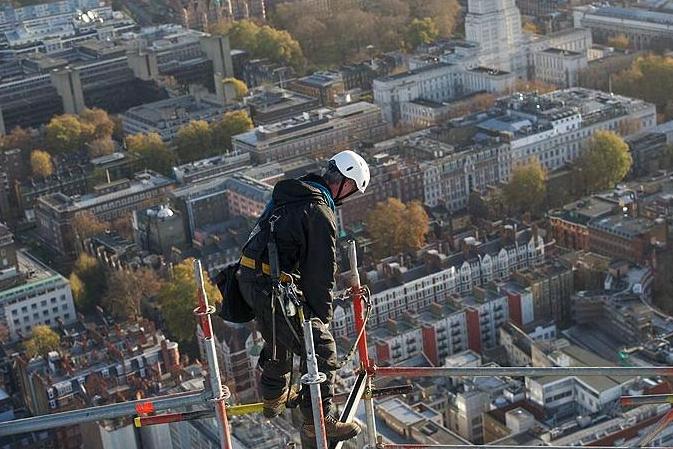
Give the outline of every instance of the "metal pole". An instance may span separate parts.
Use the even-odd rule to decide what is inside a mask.
[[[298,313],[303,325],[304,340],[306,356],[307,373],[301,377],[302,384],[309,385],[310,391],[313,418],[316,440],[317,449],[328,449],[326,434],[324,424],[324,415],[320,388],[320,384],[326,381],[326,375],[318,371],[318,366],[314,346],[312,327],[310,319],[304,317],[303,308],[299,308]]]
[[[153,411],[161,411],[190,406],[207,404],[211,397],[209,392],[201,390],[197,392],[191,392],[140,400],[129,401],[107,405],[45,415],[3,422],[0,423],[0,436],[4,436],[80,424],[87,422],[124,417],[129,417],[139,413],[145,413]]]
[[[355,294],[353,301],[356,335],[361,335],[358,344],[358,352],[362,368],[367,375],[365,390],[363,397],[365,408],[365,412],[367,428],[367,439],[368,447],[372,449],[376,447],[377,437],[375,414],[372,398],[371,364],[368,353],[366,329],[365,329],[363,301],[361,290],[361,283],[358,270],[356,241],[352,240],[349,243],[349,250],[348,254],[351,274],[352,278],[351,287]]]
[[[210,314],[215,313],[215,308],[208,305],[208,300],[204,285],[202,266],[200,260],[194,259],[194,270],[197,289],[198,305],[194,312],[199,318],[201,328],[203,335],[203,341],[206,354],[210,384],[213,397],[213,401],[219,428],[221,449],[232,449],[232,444],[226,411],[226,401],[230,395],[228,389],[222,384],[213,336]]]
[[[673,368],[669,367],[615,367],[608,367],[433,367],[427,368],[405,367],[375,367],[376,376],[413,378],[418,377],[444,377],[448,376],[467,377],[523,376],[533,377],[538,376],[620,376],[673,376]]]

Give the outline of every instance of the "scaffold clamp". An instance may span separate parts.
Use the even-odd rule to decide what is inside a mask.
[[[323,372],[319,372],[314,375],[308,373],[301,376],[301,383],[305,385],[311,385],[320,384],[326,381],[326,376]]]

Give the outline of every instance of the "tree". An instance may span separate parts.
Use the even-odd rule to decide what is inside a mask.
[[[514,90],[515,92],[530,93],[535,93],[542,94],[550,92],[557,90],[556,86],[551,85],[537,80],[526,81],[522,80],[517,80],[515,84]]]
[[[32,337],[26,341],[24,345],[28,357],[32,358],[38,356],[46,357],[49,352],[58,350],[60,345],[60,336],[48,326],[44,325],[35,325],[32,330]]]
[[[667,120],[673,118],[673,108],[669,108],[669,104],[673,99],[670,94],[673,90],[673,57],[653,55],[638,57],[629,68],[619,73],[613,77],[613,87],[616,93],[641,99],[656,105],[658,111],[663,112],[663,118]]]
[[[448,37],[453,34],[460,16],[460,5],[458,0],[407,0],[410,6],[410,12],[413,17],[417,18],[432,17],[437,24],[440,36],[444,37]]]
[[[246,110],[225,113],[221,120],[211,123],[212,139],[212,144],[215,151],[222,152],[227,151],[232,149],[231,137],[245,132],[253,128],[253,123]]]
[[[158,293],[161,288],[161,282],[153,270],[147,269],[139,269],[135,271],[122,270],[113,272],[110,276],[108,282],[113,288],[109,288],[107,292],[102,299],[102,304],[103,308],[111,313],[115,318],[123,320],[133,320],[140,317],[140,304],[143,299],[152,297]]]
[[[369,215],[366,220],[367,233],[374,241],[374,253],[376,257],[383,257],[387,255],[394,255],[404,252],[419,249],[425,242],[425,237],[428,231],[429,218],[419,203],[412,203],[408,206],[395,198],[390,198],[384,202],[379,203]]]
[[[54,171],[54,167],[52,162],[51,157],[48,153],[42,150],[32,150],[30,157],[30,163],[33,176],[40,177],[44,178],[52,175]]]
[[[175,141],[177,154],[181,162],[189,162],[207,157],[212,154],[212,133],[208,123],[203,120],[193,120],[179,129]]]
[[[57,154],[79,150],[83,144],[82,135],[82,127],[78,118],[74,115],[66,114],[52,118],[46,128],[46,141],[48,150]]]
[[[85,239],[104,232],[107,228],[107,224],[99,219],[91,212],[81,212],[74,216],[72,225],[73,229],[80,239]]]
[[[88,152],[90,157],[94,158],[110,154],[114,152],[115,146],[113,140],[109,137],[94,140],[88,143]]]
[[[526,164],[513,169],[510,181],[503,187],[503,194],[505,202],[510,210],[518,214],[529,212],[533,214],[537,214],[544,200],[546,192],[546,174],[544,169],[536,158]]]
[[[73,288],[74,297],[77,309],[81,312],[91,312],[100,301],[105,294],[108,286],[106,273],[101,263],[95,258],[85,253],[81,253],[75,263],[70,277],[71,283],[77,284],[76,286],[77,294]]]
[[[90,129],[85,137],[84,137],[86,141],[111,138],[115,127],[115,123],[109,116],[107,112],[98,108],[91,109],[86,109],[80,113],[80,122],[85,125],[87,125]]]
[[[609,38],[607,42],[608,46],[624,50],[628,49],[630,45],[630,41],[628,37],[624,34],[619,34]]]
[[[26,151],[34,149],[36,143],[29,131],[20,127],[15,127],[10,132],[10,133],[0,138],[0,148],[5,150],[20,149]]]
[[[136,153],[142,157],[146,168],[153,170],[166,175],[171,174],[173,166],[176,160],[175,153],[169,149],[167,145],[163,142],[159,134],[155,133],[141,134],[132,135],[126,138],[127,147],[129,151]]]
[[[236,95],[236,99],[239,100],[248,94],[248,88],[246,84],[242,81],[232,77],[223,78],[222,82],[225,87],[230,86],[232,87]]]
[[[164,284],[160,290],[158,296],[166,326],[172,337],[181,343],[189,343],[195,340],[196,320],[193,316],[193,311],[198,305],[196,284],[193,269],[193,259],[187,259],[173,267],[171,280]],[[204,273],[205,285],[210,304],[221,302],[221,295],[215,286],[208,281],[207,273]]]
[[[628,146],[621,137],[610,131],[598,131],[591,138],[586,149],[577,161],[575,168],[578,180],[585,192],[594,192],[611,188],[623,179],[630,170],[632,161]]]
[[[540,27],[534,22],[529,20],[524,20],[522,28],[523,31],[527,33],[536,34],[542,34]]]
[[[421,19],[414,18],[410,24],[407,31],[407,38],[408,46],[412,49],[414,49],[420,45],[430,43],[437,39],[439,32],[438,28],[434,20],[428,17]]]

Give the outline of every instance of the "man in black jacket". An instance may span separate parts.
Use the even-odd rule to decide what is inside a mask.
[[[272,316],[271,301],[272,282],[269,273],[267,245],[271,234],[270,222],[273,222],[274,236],[278,250],[280,271],[298,276],[297,286],[303,292],[306,313],[311,317],[315,349],[319,370],[327,375],[327,380],[321,384],[321,389],[327,437],[335,442],[353,438],[361,431],[356,423],[340,423],[334,416],[332,401],[337,360],[336,345],[328,327],[332,317],[332,293],[336,268],[336,226],[335,207],[343,200],[357,191],[364,192],[370,180],[369,168],[363,158],[352,151],[343,151],[332,158],[322,175],[308,175],[300,179],[280,181],[274,188],[272,199],[254,228],[242,254],[239,281],[242,296],[255,313],[258,328],[266,342],[258,360],[262,371],[261,384],[265,417],[277,417],[285,408],[286,401],[296,398],[297,393],[289,385],[293,354],[302,355],[302,370],[306,371],[303,345],[299,322],[293,333],[277,303],[275,317]],[[315,438],[310,393],[305,387],[302,391],[300,406],[304,419],[303,433],[309,438]],[[275,318],[276,336],[273,342],[272,322]],[[274,343],[276,351],[275,361],[272,354]]]

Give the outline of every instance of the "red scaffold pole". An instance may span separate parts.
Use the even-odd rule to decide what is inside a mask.
[[[364,301],[362,293],[357,261],[357,249],[355,240],[349,241],[349,250],[348,254],[351,274],[351,288],[354,293],[353,304],[355,328],[356,334],[359,339],[357,343],[359,357],[362,368],[367,376],[363,398],[365,407],[365,411],[367,430],[367,438],[368,448],[372,449],[376,447],[377,441],[377,433],[375,419],[375,413],[372,398],[372,370],[373,364],[369,358],[365,325],[364,309]]]
[[[215,345],[213,338],[212,325],[210,315],[215,312],[214,306],[209,306],[204,284],[202,267],[200,260],[194,259],[194,270],[197,289],[198,305],[194,312],[199,318],[199,322],[203,336],[204,347],[206,354],[210,384],[213,397],[214,406],[220,434],[221,449],[232,449],[232,445],[231,436],[226,411],[226,401],[230,395],[227,387],[223,386],[220,374]]]

